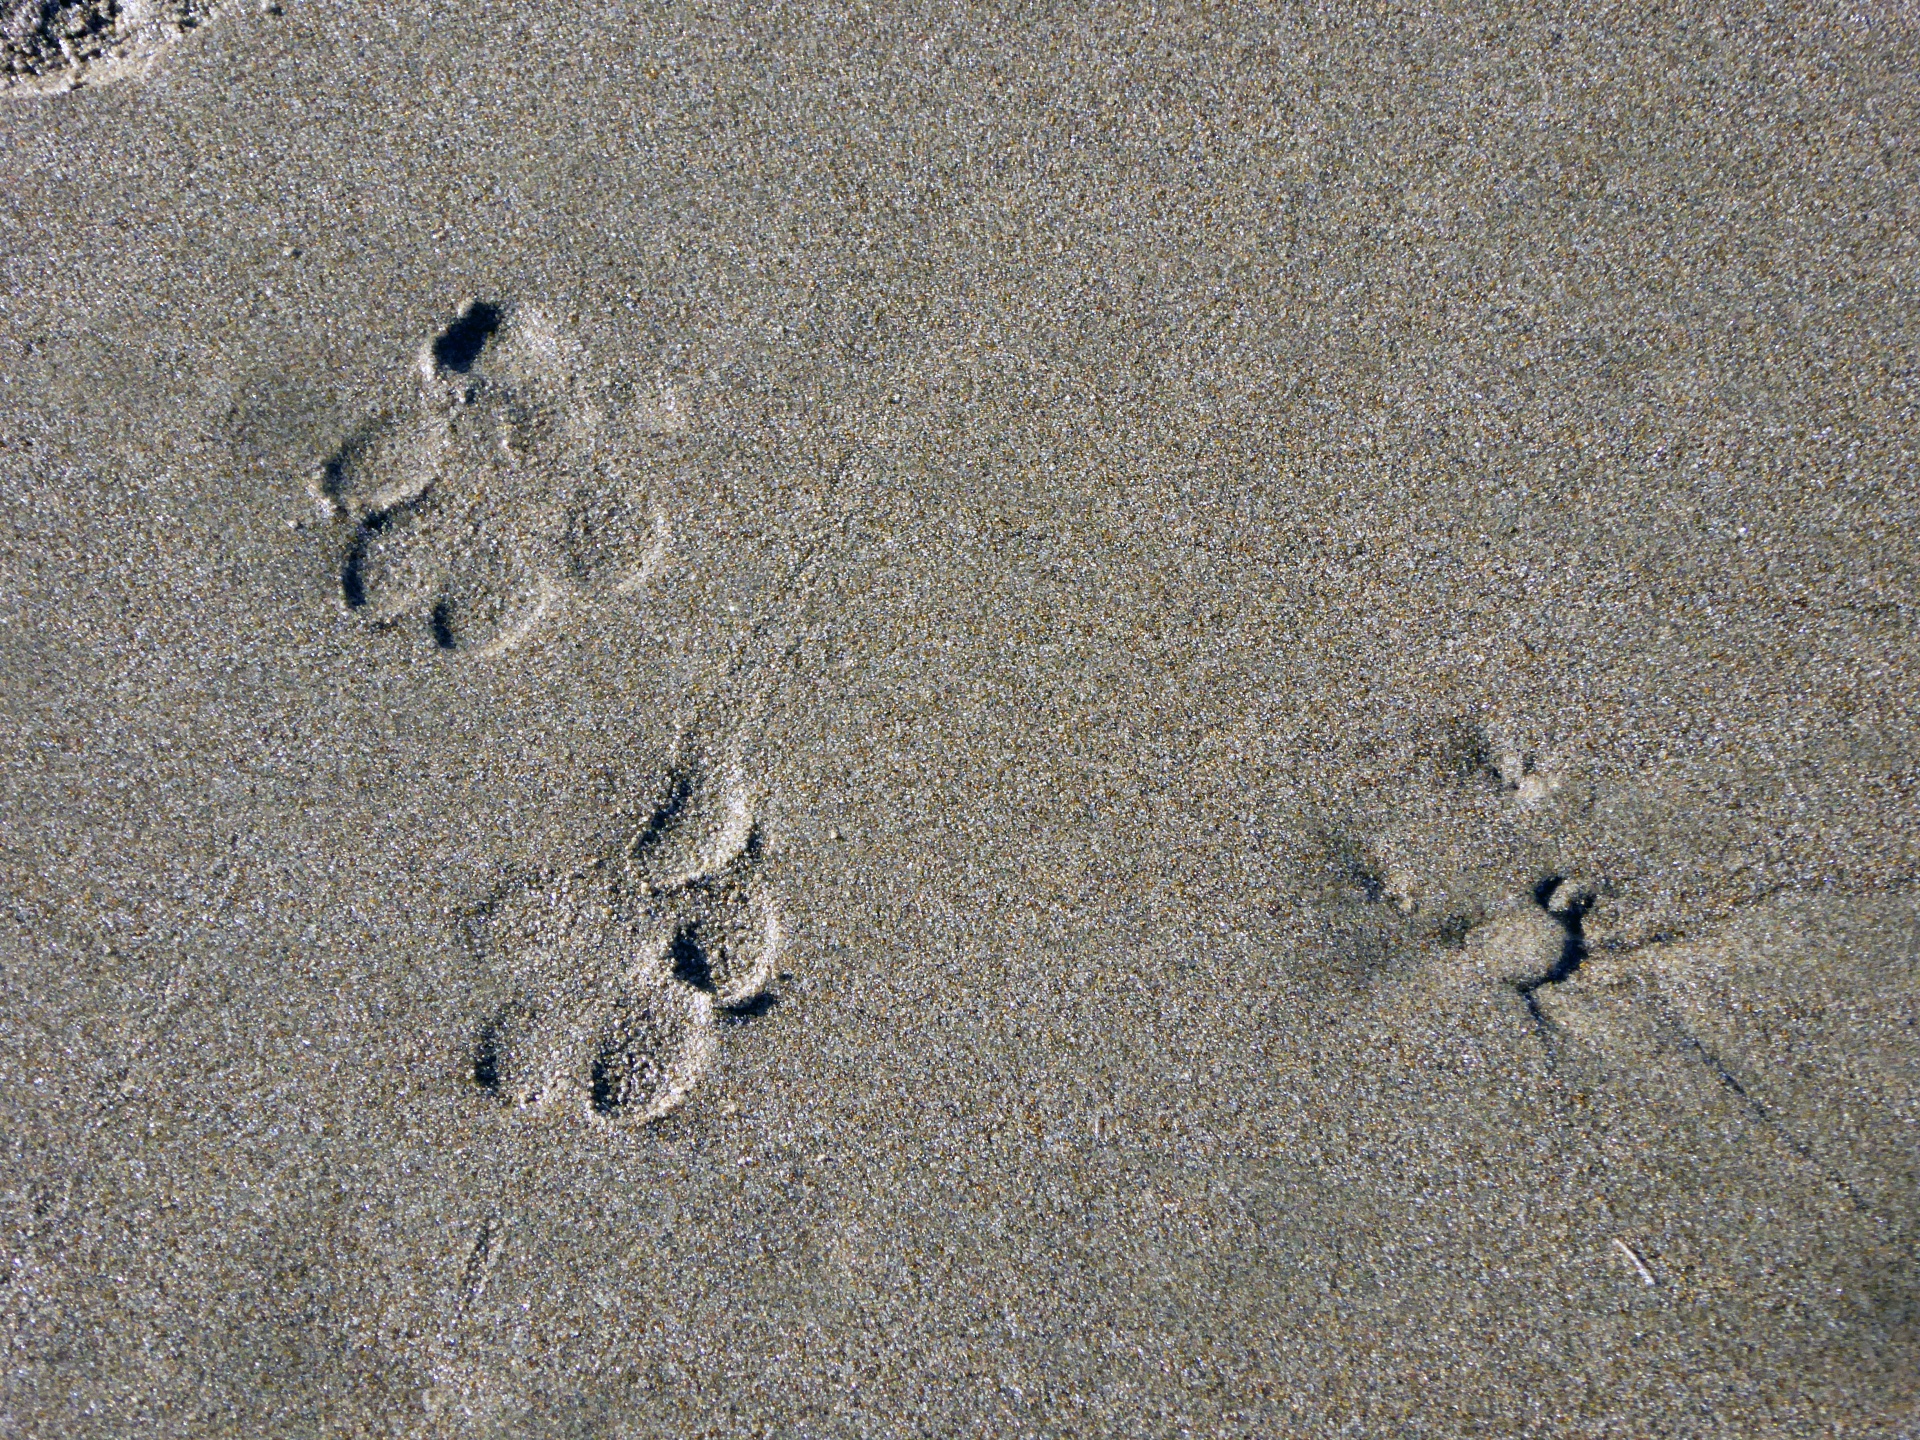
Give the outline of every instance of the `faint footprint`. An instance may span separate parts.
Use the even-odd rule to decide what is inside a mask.
[[[683,1101],[712,1059],[718,1019],[754,1013],[765,1004],[781,939],[777,909],[760,873],[760,849],[751,796],[734,770],[676,769],[648,820],[619,852],[568,875],[536,875],[517,882],[468,918],[468,939],[506,991],[477,1031],[469,1076],[481,1090],[517,1107],[578,1114],[602,1121],[645,1121],[664,1115]]]
[[[0,93],[54,94],[88,84],[98,84],[140,71],[166,46],[207,20],[215,7],[207,0],[0,0]]]
[[[1317,949],[1332,967],[1362,978],[1408,967],[1431,947],[1457,952],[1476,930],[1490,924],[1542,924],[1559,933],[1546,911],[1528,899],[1543,877],[1568,869],[1567,838],[1576,831],[1584,790],[1570,784],[1557,757],[1524,747],[1464,718],[1410,735],[1394,749],[1382,748],[1369,757],[1375,775],[1350,812],[1328,816],[1325,827],[1302,837],[1299,878],[1320,932]]]
[[[343,526],[338,587],[346,609],[380,625],[416,620],[439,648],[494,655],[514,647],[582,598],[632,592],[645,584],[665,558],[666,522],[604,441],[603,413],[578,378],[571,346],[534,307],[472,300],[419,350],[418,398],[400,414],[378,417],[347,438],[316,473],[310,489],[323,510]],[[647,412],[640,429],[657,433],[676,425],[670,404]]]

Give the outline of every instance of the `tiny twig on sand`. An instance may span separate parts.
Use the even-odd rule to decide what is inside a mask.
[[[1622,1238],[1616,1237],[1612,1242],[1628,1259],[1643,1282],[1649,1287],[1657,1287],[1657,1282],[1655,1276],[1635,1248]]]

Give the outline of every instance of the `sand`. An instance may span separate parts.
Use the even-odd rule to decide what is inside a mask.
[[[1909,7],[925,7],[285,5],[5,7],[0,132],[0,885],[0,1435],[1910,1436],[1920,1432],[1920,812],[1916,812],[1916,27]]]

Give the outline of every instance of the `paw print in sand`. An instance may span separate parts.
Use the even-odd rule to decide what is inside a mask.
[[[620,852],[569,874],[527,876],[468,918],[469,942],[504,990],[479,1028],[471,1057],[470,1080],[484,1092],[516,1108],[582,1115],[601,1122],[646,1121],[664,1115],[683,1101],[710,1062],[720,1020],[749,1015],[765,1004],[780,941],[778,913],[760,872],[760,844],[749,795],[736,774],[709,776],[695,770],[678,774],[649,820]]]
[[[28,94],[56,93],[143,73],[168,47],[214,17],[215,0],[0,0],[0,94],[12,91]]]
[[[1379,764],[1393,780],[1379,789],[1382,798],[1353,843],[1356,875],[1371,888],[1369,899],[1391,903],[1415,931],[1448,946],[1457,945],[1475,928],[1513,914],[1521,928],[1544,926],[1540,934],[1558,933],[1554,919],[1571,901],[1549,910],[1545,896],[1532,896],[1544,876],[1553,872],[1557,889],[1584,796],[1582,787],[1569,784],[1564,762],[1550,751],[1523,745],[1509,735],[1464,719],[1415,733],[1400,754],[1383,754]]]
[[[1525,745],[1512,735],[1462,718],[1369,746],[1369,782],[1318,833],[1302,833],[1298,859],[1303,900],[1292,906],[1276,901],[1270,912],[1297,918],[1303,950],[1332,975],[1363,984],[1410,972],[1438,956],[1440,968],[1467,981],[1497,980],[1525,993],[1561,974],[1585,943],[1581,924],[1596,895],[1592,869],[1579,844],[1589,788],[1574,781],[1564,757],[1543,745]]]
[[[565,338],[535,308],[473,301],[419,349],[416,401],[362,426],[330,455],[311,482],[314,498],[337,525],[340,597],[347,610],[381,626],[417,622],[440,649],[494,655],[514,647],[581,598],[633,592],[645,584],[665,556],[665,522],[607,442],[604,409],[590,398]],[[638,414],[643,434],[678,428],[670,398]]]

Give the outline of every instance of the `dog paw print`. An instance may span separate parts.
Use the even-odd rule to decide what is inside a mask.
[[[570,874],[527,876],[469,918],[470,941],[504,990],[478,1029],[470,1059],[470,1079],[481,1091],[515,1108],[582,1115],[599,1122],[642,1122],[663,1116],[683,1101],[712,1060],[721,1021],[753,1015],[765,1006],[781,941],[775,902],[761,875],[760,841],[749,793],[735,773],[712,775],[691,769],[677,774],[650,818],[619,852]]]
[[[441,650],[499,655],[562,617],[570,603],[640,590],[665,558],[666,523],[605,441],[604,415],[576,374],[575,358],[564,337],[534,307],[473,301],[419,349],[417,395],[397,413],[376,417],[347,438],[317,471],[311,493],[335,525],[340,599],[348,611],[378,626],[416,624]],[[644,416],[646,430],[673,429],[671,403]]]

